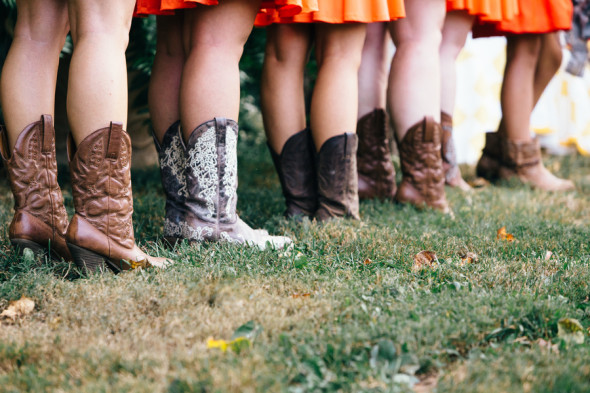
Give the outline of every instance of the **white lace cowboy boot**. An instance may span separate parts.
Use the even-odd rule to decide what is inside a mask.
[[[198,126],[192,133],[186,146],[186,154],[187,164],[185,174],[188,194],[185,200],[186,214],[183,221],[178,224],[178,230],[182,236],[190,241],[225,241],[256,246],[264,250],[269,243],[274,249],[281,249],[292,242],[289,238],[281,236],[270,236],[266,230],[254,230],[241,220],[236,213],[238,179],[237,174],[237,152],[238,126],[235,121],[222,118],[216,118]]]

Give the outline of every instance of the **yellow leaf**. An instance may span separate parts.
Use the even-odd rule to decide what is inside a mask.
[[[35,306],[35,302],[31,299],[23,296],[22,298],[16,301],[12,301],[7,308],[0,315],[0,317],[8,318],[14,320],[18,317],[24,316],[29,314],[33,311]]]
[[[209,338],[207,342],[207,348],[218,348],[222,350],[224,352],[226,351],[228,347],[228,343],[224,340],[217,340],[210,338]]]
[[[364,265],[368,265],[373,263],[373,261],[371,259],[367,258],[366,258],[363,263]]]
[[[497,240],[504,240],[508,242],[513,242],[515,239],[513,235],[506,232],[506,227],[504,226],[498,230],[497,233]]]

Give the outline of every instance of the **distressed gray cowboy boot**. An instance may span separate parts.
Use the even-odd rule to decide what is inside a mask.
[[[445,184],[446,184],[452,187],[457,187],[464,191],[469,191],[471,188],[462,177],[460,170],[457,163],[456,152],[452,137],[453,123],[452,116],[444,112],[441,112],[441,124],[442,132],[441,153],[443,161],[443,166],[445,173]]]
[[[289,238],[281,236],[271,236],[264,230],[255,230],[251,228],[239,218],[236,212],[238,178],[237,173],[237,152],[238,126],[235,121],[222,118],[216,118],[200,125],[192,132],[186,146],[187,152],[187,165],[185,174],[188,194],[185,201],[187,212],[181,225],[183,237],[191,241],[226,241],[234,243],[252,245],[264,250],[269,243],[273,248],[280,249],[292,242]]]
[[[63,197],[57,181],[57,170],[54,127],[50,115],[42,115],[39,121],[29,124],[19,135],[12,151],[10,151],[5,131],[0,125],[0,150],[4,165],[7,171],[15,203],[14,207],[15,213],[9,228],[9,238],[13,246],[22,252],[25,248],[29,248],[36,254],[43,254],[50,250],[53,255],[70,261],[71,257],[64,238],[67,227],[67,215],[63,202]]]
[[[357,175],[356,158],[358,142],[357,135],[352,133],[345,133],[326,140],[317,154],[318,194],[318,207],[315,217],[319,222],[338,217],[347,217],[355,219],[359,219],[358,181]]]
[[[154,140],[159,159],[161,179],[166,198],[164,228],[163,235],[168,245],[173,246],[184,237],[183,232],[184,218],[187,211],[185,204],[188,194],[185,174],[185,170],[187,165],[186,152],[180,129],[180,122],[178,121],[169,127],[164,135],[161,145],[154,134]]]
[[[285,144],[280,154],[278,154],[268,145],[276,170],[278,174],[286,204],[286,210],[284,214],[286,218],[305,217],[312,218],[317,208],[317,180],[314,162],[315,149],[310,130],[306,128],[290,137]]]
[[[67,245],[77,266],[88,271],[104,270],[108,267],[115,272],[142,267],[166,267],[171,261],[145,254],[136,244],[132,222],[133,205],[130,170],[131,162],[131,142],[129,136],[122,128],[122,123],[111,122],[110,126],[96,130],[76,146],[71,136],[68,139],[68,157],[70,161],[70,168],[75,214],[69,224],[66,234]]]
[[[431,117],[425,117],[409,129],[399,145],[400,162],[403,176],[396,195],[396,200],[401,203],[409,203],[418,207],[426,206],[446,212],[450,211],[446,198],[444,185],[445,180],[441,154],[441,126]]]
[[[388,130],[387,121],[387,115],[384,109],[377,109],[365,115],[359,119],[357,124],[358,146],[357,156],[358,176],[358,193],[360,199],[371,199],[375,198],[388,199],[393,199],[396,191],[395,172],[391,157],[390,144],[387,134]]]

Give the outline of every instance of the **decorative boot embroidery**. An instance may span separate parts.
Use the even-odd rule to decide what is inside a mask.
[[[203,241],[212,237],[213,235],[213,229],[209,227],[198,227],[194,228],[187,223],[186,221],[182,221],[175,223],[166,218],[164,224],[166,232],[169,236],[174,237],[189,239],[190,240]]]
[[[227,197],[227,202],[225,208],[226,215],[228,219],[233,220],[235,213],[233,207],[236,203],[237,193],[236,194],[237,184],[237,141],[238,137],[231,127],[227,125],[226,132],[226,166],[224,175],[222,181],[225,188],[225,194]]]
[[[160,163],[162,167],[166,167],[171,173],[180,187],[177,191],[178,196],[184,197],[188,196],[187,186],[185,174],[186,161],[187,161],[185,152],[181,142],[181,137],[179,134],[175,134],[172,139],[170,145],[163,152]]]
[[[189,151],[190,166],[200,188],[199,197],[204,198],[206,202],[207,211],[206,218],[212,218],[216,214],[215,203],[215,199],[217,191],[218,181],[217,158],[217,151],[215,127],[209,127],[197,140],[193,149]]]

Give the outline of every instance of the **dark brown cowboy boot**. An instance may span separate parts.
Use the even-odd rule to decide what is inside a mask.
[[[382,109],[376,109],[360,118],[357,124],[358,145],[357,158],[358,182],[358,193],[360,199],[371,199],[375,198],[386,199],[393,199],[396,191],[395,172],[391,158],[390,143],[387,136],[388,129],[386,112]]]
[[[359,220],[358,178],[357,177],[356,158],[358,142],[357,135],[352,133],[346,133],[331,138],[324,142],[317,154],[318,206],[315,216],[316,220],[323,221],[338,217],[347,217]]]
[[[400,160],[403,177],[396,195],[396,200],[401,203],[409,203],[419,207],[427,206],[447,213],[449,209],[446,199],[444,185],[445,179],[441,153],[441,142],[442,132],[440,124],[436,123],[432,117],[426,117],[410,128],[399,145]]]
[[[135,243],[132,221],[133,205],[130,171],[131,155],[131,142],[129,136],[122,128],[122,123],[113,123],[108,127],[100,129],[87,136],[76,148],[71,135],[68,139],[68,155],[70,166],[75,213],[68,227],[66,239],[74,260],[78,267],[90,271],[103,270],[107,267],[116,272],[133,268],[150,266],[164,267],[171,262],[163,258],[151,257],[139,249]]]
[[[442,142],[441,144],[442,148],[441,153],[443,161],[443,167],[445,174],[445,183],[452,187],[457,187],[464,191],[468,191],[472,188],[463,180],[461,173],[457,163],[456,152],[452,136],[453,124],[452,117],[448,114],[442,111],[441,113]]]
[[[174,246],[178,240],[182,239],[184,231],[182,227],[187,210],[185,206],[186,198],[188,196],[185,172],[187,164],[186,151],[180,129],[180,122],[178,121],[169,127],[164,135],[161,145],[154,136],[155,147],[158,153],[162,183],[166,198],[164,229],[163,234],[164,238],[169,245]]]
[[[198,126],[191,134],[187,144],[187,167],[185,172],[188,195],[185,202],[187,211],[184,221],[181,226],[183,230],[182,236],[190,241],[227,241],[240,244],[255,245],[264,250],[268,243],[274,248],[279,249],[291,243],[290,238],[279,236],[271,236],[264,230],[255,230],[251,228],[239,218],[236,212],[238,178],[237,173],[237,154],[238,126],[235,121],[222,118],[216,118]]]
[[[518,142],[505,139],[502,145],[502,163],[498,172],[500,179],[508,179],[516,177],[522,182],[529,185],[534,188],[546,191],[572,191],[575,187],[573,182],[569,180],[559,178],[550,173],[542,164],[541,152],[539,143],[537,139],[527,142]]]
[[[499,177],[499,172],[502,159],[502,135],[499,131],[493,133],[489,132],[485,134],[485,145],[481,156],[476,165],[476,175],[490,181],[496,181]]]
[[[314,162],[315,149],[309,128],[295,134],[288,139],[279,155],[268,145],[281,185],[286,205],[285,217],[290,218],[306,216],[305,217],[312,218],[317,208],[317,180]]]
[[[4,164],[7,171],[15,203],[15,214],[9,228],[9,237],[13,246],[22,252],[25,248],[30,248],[35,254],[42,254],[50,250],[53,256],[61,257],[67,260],[71,259],[70,253],[66,245],[65,236],[67,225],[67,214],[63,204],[63,197],[57,181],[57,170],[55,146],[55,132],[50,115],[42,115],[40,120],[29,125],[21,132],[11,153],[9,147],[5,131],[0,126],[0,149]]]

